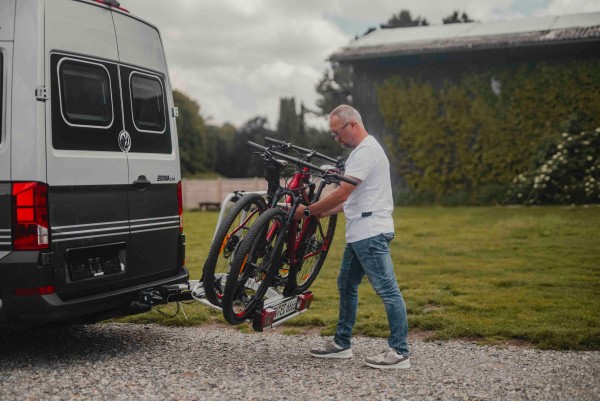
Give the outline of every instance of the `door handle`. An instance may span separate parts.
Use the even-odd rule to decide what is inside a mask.
[[[132,185],[134,189],[139,190],[144,190],[149,186],[151,185],[151,181],[148,180],[144,175],[140,175],[137,180],[133,181]]]

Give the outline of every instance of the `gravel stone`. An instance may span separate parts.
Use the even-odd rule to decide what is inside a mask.
[[[272,331],[261,333],[244,333],[232,327],[207,325],[188,328],[112,323],[94,325],[36,329],[0,327],[0,401],[48,400],[221,400],[225,399],[264,400],[470,400],[585,400],[596,401],[600,399],[600,352],[571,352],[543,351],[517,346],[490,347],[462,341],[430,342],[414,339],[410,340],[412,368],[406,370],[375,370],[364,365],[364,358],[386,350],[386,339],[358,337],[353,340],[354,357],[346,360],[329,360],[309,357],[308,350],[328,340],[315,335],[285,335]]]

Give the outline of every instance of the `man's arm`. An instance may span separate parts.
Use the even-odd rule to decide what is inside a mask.
[[[342,181],[340,186],[329,193],[329,194],[313,204],[309,206],[311,215],[322,215],[324,216],[334,214],[343,210],[343,204],[351,194],[362,181],[359,180],[353,177],[348,177],[356,180],[360,183],[356,186]],[[304,211],[307,206],[301,205],[296,210],[294,217],[296,219],[300,219],[304,217]]]

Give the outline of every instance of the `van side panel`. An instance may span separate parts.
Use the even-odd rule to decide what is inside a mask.
[[[35,90],[44,84],[43,71],[43,28],[43,4],[36,1],[17,1],[16,10],[13,58],[13,72],[12,81],[7,89],[11,90],[11,100],[12,118],[10,131],[11,151],[11,180],[16,181],[46,181],[44,102],[36,101]]]
[[[161,39],[157,29],[143,22],[132,24],[132,17],[113,12],[114,24],[118,39],[120,61],[124,63],[140,66],[166,74],[167,68]]]
[[[0,4],[0,41],[13,41],[14,27],[15,5],[15,0],[3,0]]]
[[[47,51],[60,50],[67,50],[84,55],[94,55],[95,57],[113,60],[118,60],[114,28],[110,14],[105,8],[93,6],[71,0],[49,0],[46,7],[46,47]]]
[[[9,83],[12,77],[12,42],[0,42],[0,182],[5,181],[10,181],[11,177],[11,154],[10,150],[11,138],[10,132],[11,122],[11,93]],[[4,209],[0,209],[0,213],[4,213]]]

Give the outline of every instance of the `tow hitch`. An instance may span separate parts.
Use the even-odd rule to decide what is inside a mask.
[[[275,327],[307,311],[313,299],[313,293],[309,291],[295,296],[285,296],[273,288],[269,288],[262,305],[257,309],[251,321],[253,329],[258,332]],[[154,306],[175,302],[194,300],[204,305],[220,311],[221,308],[210,303],[206,298],[202,282],[198,280],[191,280],[187,283],[165,286],[143,290],[129,306],[133,310],[140,313],[150,311]]]

